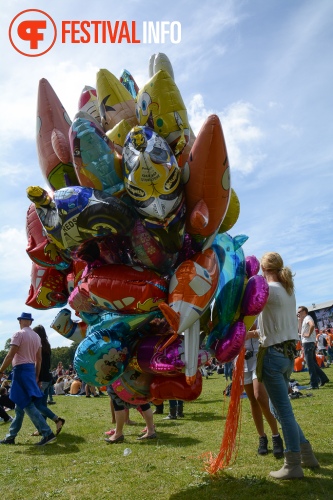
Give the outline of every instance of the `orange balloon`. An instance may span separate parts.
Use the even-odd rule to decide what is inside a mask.
[[[78,184],[77,178],[75,172],[72,162],[68,136],[71,121],[67,113],[49,82],[44,78],[39,81],[37,112],[37,148],[40,167],[45,178],[48,182],[51,188],[55,190],[65,187]]]
[[[185,193],[187,212],[186,229],[189,234],[205,237],[211,236],[219,227],[226,213],[228,207],[230,195],[230,177],[228,156],[221,124],[217,115],[211,115],[206,120],[193,144],[187,163],[184,168],[183,176],[185,184]],[[201,228],[196,222],[207,217],[207,212],[209,217],[207,224],[202,224]],[[200,213],[203,208],[203,214]]]

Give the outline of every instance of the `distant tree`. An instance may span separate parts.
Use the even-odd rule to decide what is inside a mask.
[[[51,370],[54,370],[57,366],[60,361],[63,365],[65,370],[67,369],[70,364],[73,364],[73,362],[78,343],[73,342],[72,346],[66,347],[62,347],[52,348],[51,361]]]
[[[5,358],[7,354],[7,351],[3,350],[0,350],[0,361],[1,365],[2,363]]]
[[[0,363],[2,363],[6,356],[10,348],[10,343],[11,339],[8,339],[6,342],[3,350],[0,350]],[[7,375],[10,371],[8,368],[6,371]]]

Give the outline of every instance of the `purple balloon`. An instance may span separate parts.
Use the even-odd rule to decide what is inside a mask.
[[[173,337],[169,335],[164,336],[154,335],[153,336],[145,337],[140,341],[137,348],[136,359],[141,371],[146,373],[161,374],[168,376],[174,376],[185,371],[185,366],[184,355],[185,349],[184,344],[184,340],[182,336],[178,336],[172,343],[162,350],[159,348]],[[203,349],[199,349],[198,356],[198,367],[206,363],[211,356],[209,352]]]
[[[255,275],[249,279],[245,289],[241,305],[241,313],[245,316],[254,316],[259,314],[263,309],[267,301],[269,293],[269,287],[267,282],[263,276],[259,275]]]
[[[215,351],[215,355],[216,359],[220,362],[226,362],[230,361],[236,357],[239,353],[244,344],[245,340],[246,332],[246,327],[243,321],[238,320],[230,328],[228,332],[224,338],[218,340],[216,344]]]
[[[251,256],[247,256],[245,260],[246,262],[246,273],[248,278],[258,274],[260,268],[260,264],[258,259],[253,255]]]

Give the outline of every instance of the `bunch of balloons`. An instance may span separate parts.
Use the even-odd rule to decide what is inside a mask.
[[[191,130],[185,105],[174,79],[172,66],[166,55],[159,53],[152,56],[149,62],[149,80],[140,90],[131,74],[125,69],[119,80],[105,68],[97,71],[96,88],[86,86],[79,97],[78,110],[72,123],[48,80],[42,79],[39,84],[37,114],[37,146],[40,167],[50,189],[30,185],[26,192],[31,202],[27,215],[28,254],[32,261],[31,286],[26,304],[37,309],[62,308],[50,326],[68,339],[80,341],[74,362],[77,373],[85,382],[98,386],[111,384],[124,401],[135,404],[164,399],[194,400],[201,394],[202,380],[199,368],[213,355],[221,362],[233,359],[243,346],[246,332],[264,306],[268,295],[267,283],[258,273],[259,263],[255,257],[245,258],[242,246],[248,237],[241,235],[232,238],[228,233],[239,216],[239,200],[231,187],[229,162],[221,124],[217,115],[209,115],[196,138]],[[71,310],[75,311],[79,321],[72,321]],[[203,347],[202,340],[208,333],[208,340]]]

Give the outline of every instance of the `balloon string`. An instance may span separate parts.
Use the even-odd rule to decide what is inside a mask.
[[[229,406],[223,435],[219,453],[215,458],[210,451],[206,457],[206,469],[210,474],[214,474],[219,470],[224,469],[236,460],[238,452],[240,439],[241,421],[241,395],[243,391],[244,373],[244,363],[245,349],[242,348],[237,358],[232,378],[232,383]]]

